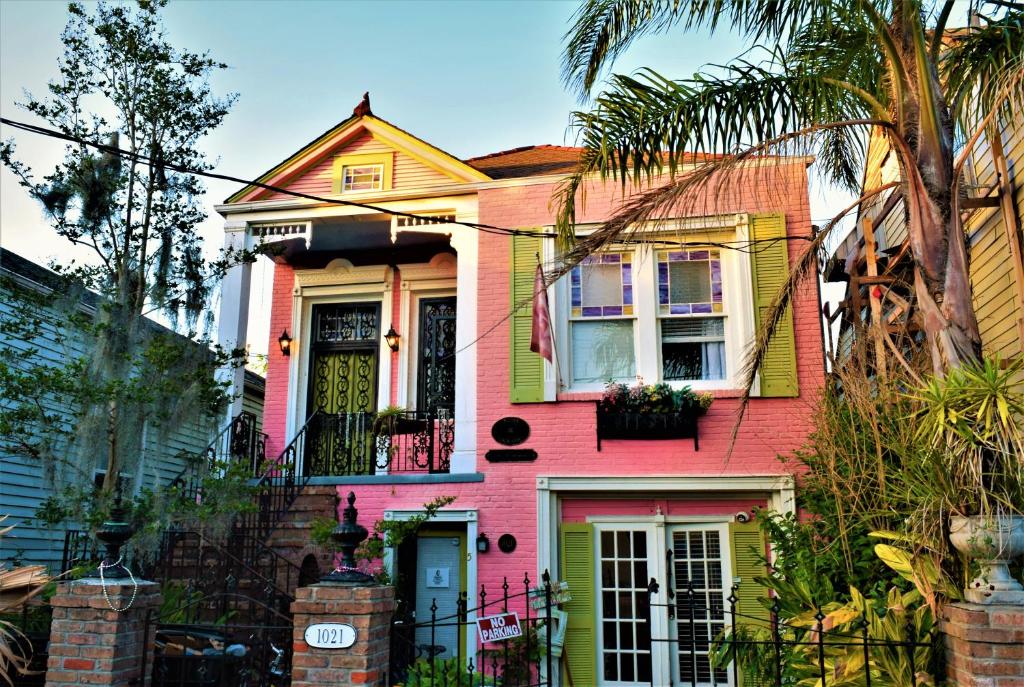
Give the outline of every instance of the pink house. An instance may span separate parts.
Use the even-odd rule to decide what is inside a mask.
[[[385,563],[410,611],[423,618],[432,602],[452,608],[461,590],[473,598],[481,585],[500,595],[502,587],[548,571],[571,590],[563,658],[575,686],[690,683],[727,683],[732,677],[711,673],[704,644],[695,653],[684,642],[652,642],[650,634],[677,639],[682,630],[669,606],[690,584],[711,607],[723,604],[737,581],[741,607],[755,614],[750,578],[759,568],[755,549],[765,550],[748,516],[754,507],[794,510],[794,480],[778,457],[801,445],[810,425],[811,401],[824,381],[821,329],[814,285],[799,292],[761,375],[731,456],[726,459],[739,399],[742,361],[761,312],[811,231],[805,158],[764,165],[738,183],[690,204],[695,210],[659,221],[646,243],[621,245],[574,271],[548,289],[555,344],[554,365],[529,352],[530,308],[509,312],[531,293],[536,264],[554,261],[552,194],[579,157],[578,148],[534,145],[462,161],[369,112],[367,106],[258,178],[260,183],[316,197],[299,197],[253,185],[220,204],[228,246],[265,246],[275,263],[264,424],[268,460],[283,453],[302,487],[325,486],[356,494],[361,524],[410,517],[439,495],[455,497],[414,541],[386,554]],[[637,378],[714,393],[711,409],[678,438],[651,439],[645,431],[598,437],[596,402],[608,378],[634,384]],[[245,343],[250,268],[238,266],[225,281],[220,325],[222,344]],[[581,235],[608,216],[623,198],[619,183],[594,180],[577,215]],[[455,633],[434,639],[443,658],[474,647],[475,636]],[[698,634],[713,637],[725,621],[713,613],[697,621]],[[759,239],[756,252],[734,248]]]

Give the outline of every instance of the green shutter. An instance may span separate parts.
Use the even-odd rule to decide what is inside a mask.
[[[792,307],[788,306],[777,326],[760,369],[760,396],[765,397],[793,397],[798,395],[798,389]],[[762,321],[775,297],[789,277],[788,242],[783,240],[758,245],[757,250],[751,254],[752,266],[752,285],[755,308],[756,326],[760,328]],[[751,219],[751,238],[756,241],[786,237],[785,215],[777,214],[753,215]]]
[[[562,569],[561,579],[567,583],[572,600],[565,605],[568,616],[563,652],[564,659],[572,680],[563,679],[563,684],[579,687],[589,687],[597,684],[597,638],[595,562],[595,544],[593,526],[587,523],[562,523],[560,553]]]
[[[510,320],[510,402],[515,403],[544,402],[544,358],[530,350],[532,327],[532,300],[530,304],[516,310]],[[537,256],[542,247],[542,239],[537,236],[513,235],[510,280],[511,304],[513,309],[524,300],[532,299],[536,267],[538,263]]]
[[[767,572],[762,559],[765,554],[765,541],[757,524],[753,522],[742,523],[734,522],[729,524],[732,556],[732,570],[734,580],[739,577],[739,584],[737,592],[737,624],[756,624],[762,621],[767,622],[770,618],[769,610],[759,602],[759,598],[767,595],[767,590],[753,580],[757,577],[763,577]]]

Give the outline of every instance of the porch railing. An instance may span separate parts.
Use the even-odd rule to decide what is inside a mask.
[[[304,455],[304,471],[307,476],[350,476],[401,473],[449,473],[451,457],[454,447],[454,422],[449,411],[442,408],[424,411],[408,411],[380,413],[365,412],[333,414],[317,413],[310,420]]]

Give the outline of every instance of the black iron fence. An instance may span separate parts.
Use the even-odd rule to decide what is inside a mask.
[[[43,687],[46,681],[46,671],[48,656],[48,648],[52,611],[49,605],[26,603],[18,613],[4,614],[0,619],[10,624],[12,630],[13,643],[17,646],[12,647],[21,656],[28,657],[29,661],[25,672],[16,672],[12,670],[11,678],[13,687]]]
[[[154,640],[153,664],[143,666],[143,675],[150,674],[152,687],[289,687],[291,680],[292,634],[291,618],[279,612],[273,607],[246,595],[225,593],[214,597],[206,597],[176,606],[160,613],[149,612],[146,619],[145,641]],[[228,609],[219,617],[209,621],[210,609]]]
[[[895,603],[880,613],[866,605],[859,613],[846,608],[816,609],[814,613],[788,622],[781,619],[782,604],[777,597],[772,601],[768,618],[738,611],[739,585],[732,586],[729,596],[720,602],[721,593],[709,593],[686,582],[683,591],[670,593],[670,604],[655,604],[652,599],[659,586],[653,578],[648,588],[647,626],[651,627],[651,613],[658,608],[667,609],[671,636],[650,638],[650,647],[660,643],[674,649],[663,653],[669,661],[664,673],[652,668],[650,685],[657,685],[656,674],[669,675],[673,686],[728,687],[751,684],[761,687],[802,684],[845,685],[912,687],[937,684],[944,673],[941,663],[940,638],[928,612],[911,612]]]
[[[380,413],[367,412],[331,414],[317,412],[309,421],[305,449],[305,474],[312,476],[346,476],[401,472],[448,473],[454,446],[454,422],[448,410],[439,408],[425,411],[408,411]]]
[[[417,618],[407,612],[399,612],[391,626],[390,685],[401,684],[446,687],[547,687],[554,684],[551,677],[559,662],[553,650],[552,611],[557,601],[547,572],[538,586],[525,574],[521,582],[511,583],[505,577],[499,592],[489,592],[484,584],[473,600],[462,591],[454,603],[443,606],[433,597],[428,610],[429,618]]]

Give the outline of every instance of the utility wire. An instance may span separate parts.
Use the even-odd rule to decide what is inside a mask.
[[[147,155],[92,141],[60,131],[1,117],[0,123],[27,132],[94,148],[102,152],[146,164],[155,170],[168,169],[181,173],[251,186],[299,198],[332,205],[360,208],[387,215],[417,220],[429,219],[433,224],[450,224],[463,226],[487,233],[503,235],[557,238],[557,234],[550,232],[537,232],[476,222],[470,222],[444,217],[427,216],[385,208],[368,203],[314,195],[230,175],[186,167]],[[748,253],[760,252],[770,245],[782,241],[797,240],[808,241],[813,239],[802,236],[787,236],[756,240],[719,242],[697,241],[691,242],[654,239],[634,239],[634,242],[677,247],[714,247]]]

